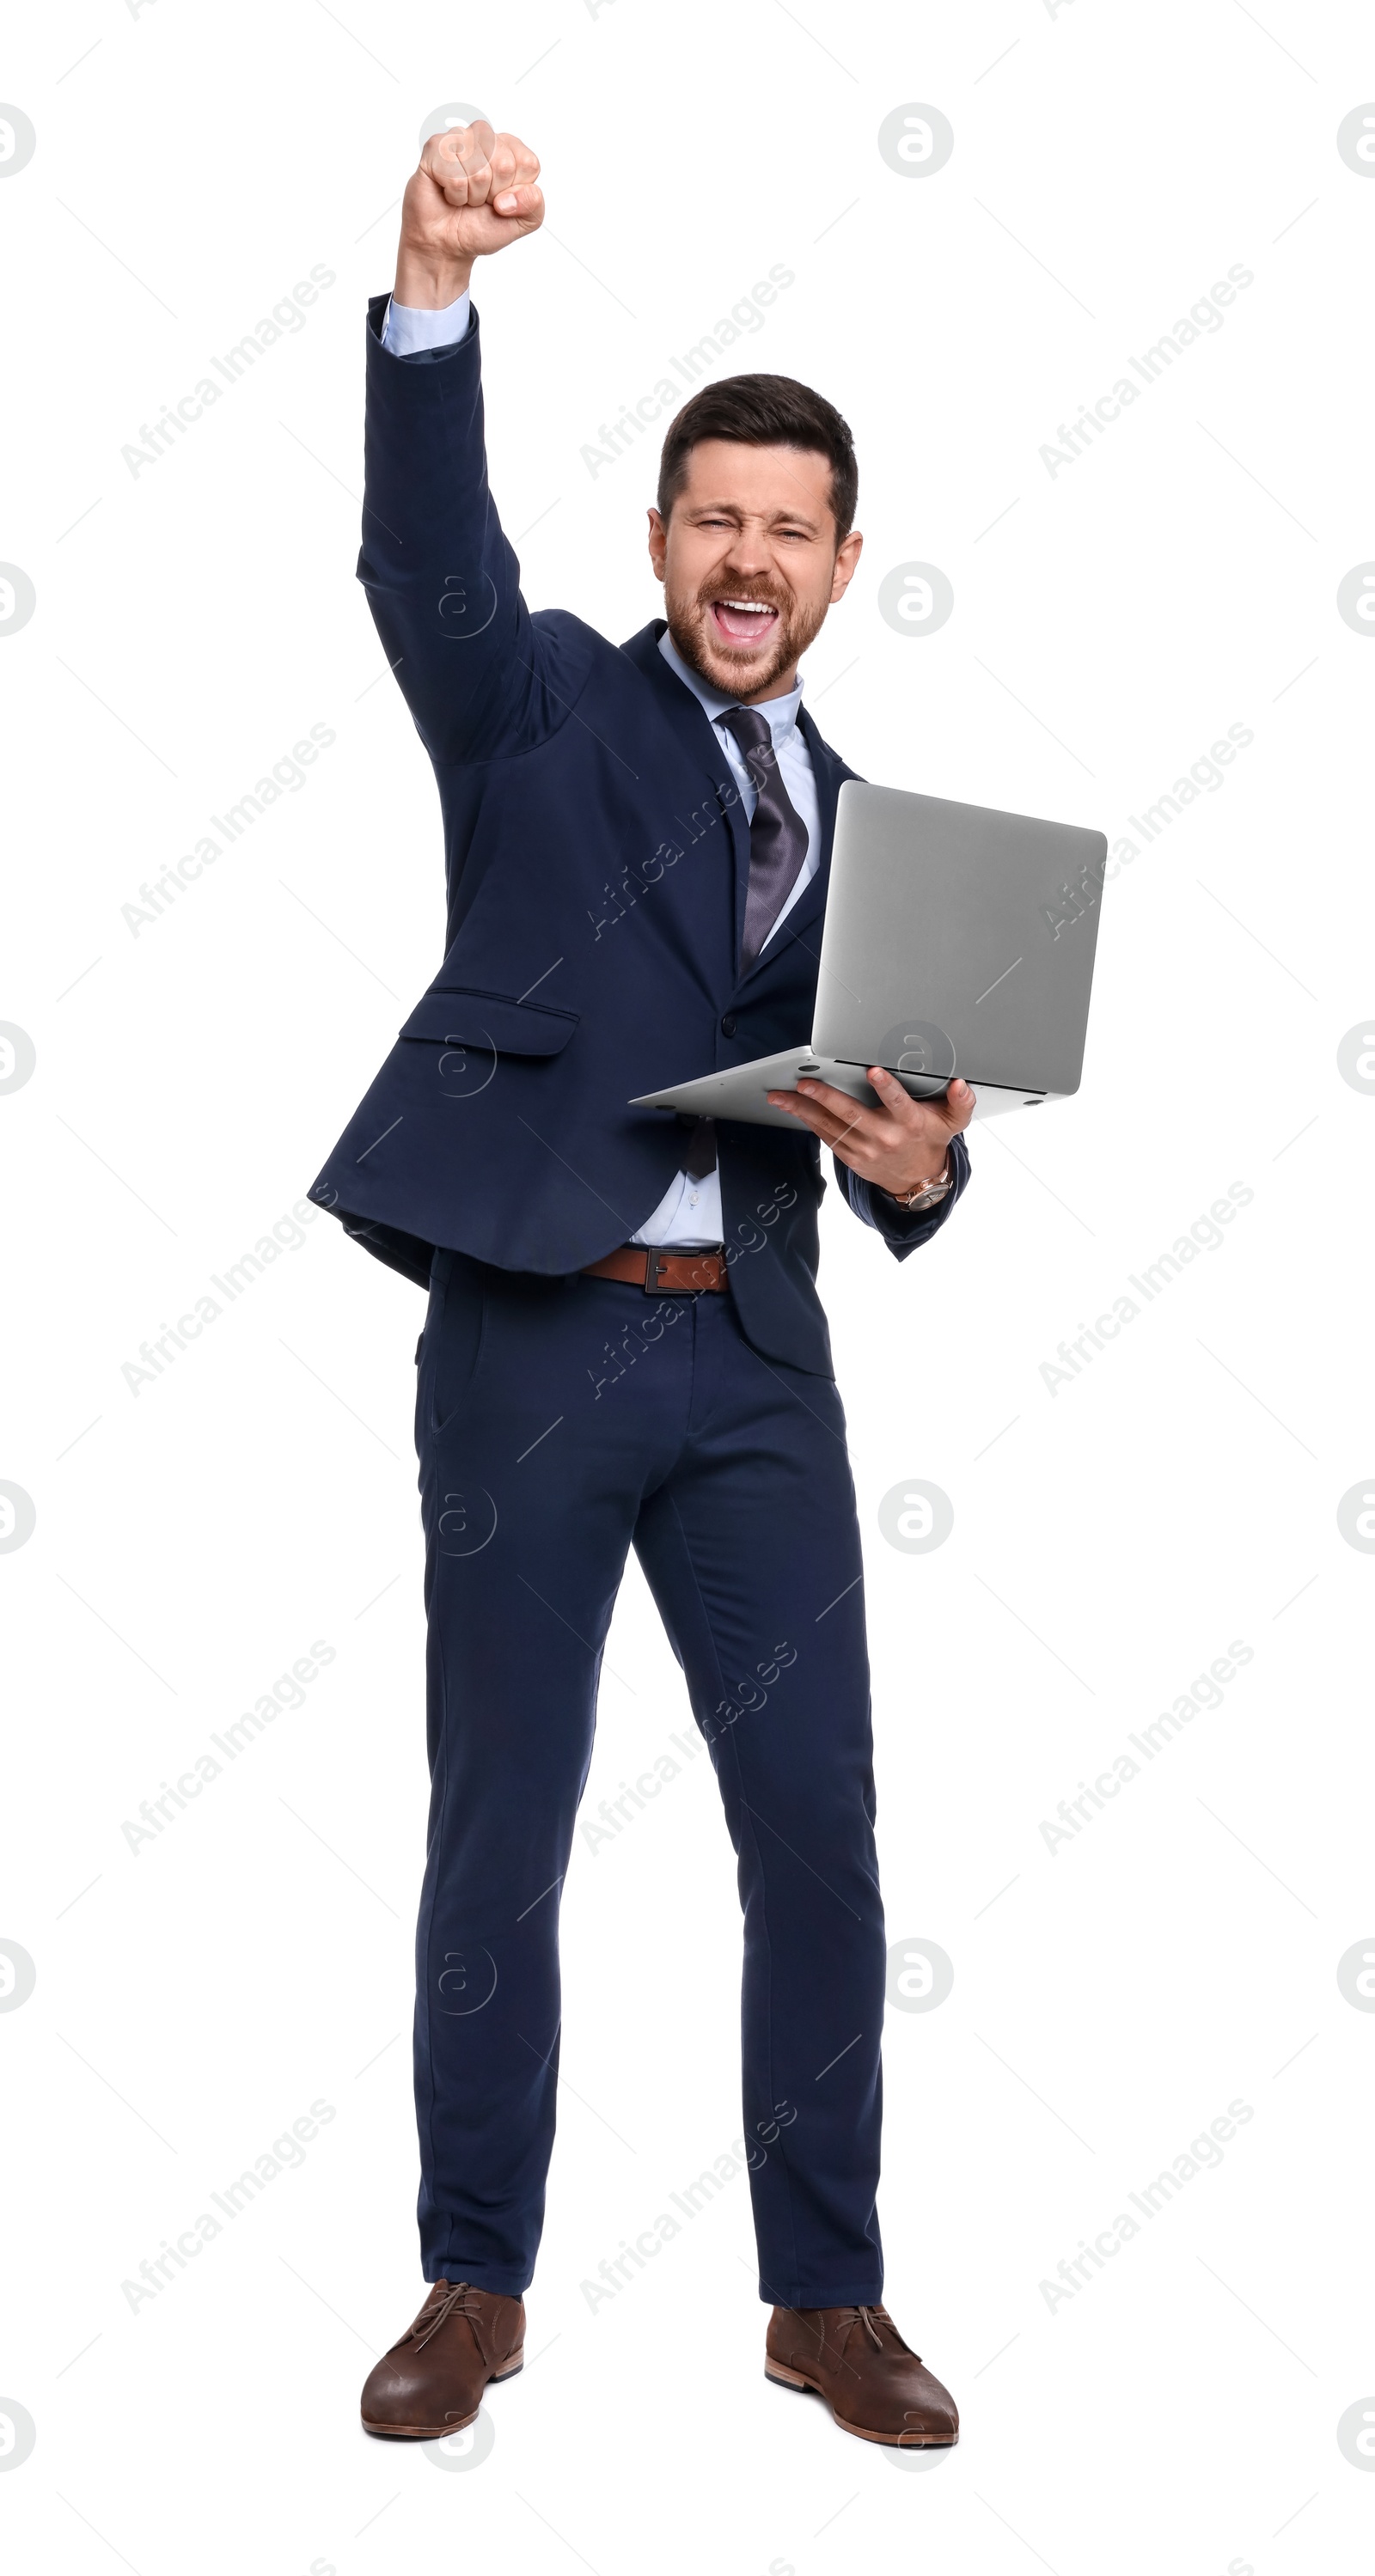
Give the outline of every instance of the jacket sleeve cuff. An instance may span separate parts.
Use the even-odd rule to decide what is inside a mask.
[[[832,1157],[837,1184],[853,1213],[878,1233],[896,1259],[901,1260],[932,1238],[946,1222],[969,1181],[971,1170],[969,1154],[963,1135],[952,1137],[949,1149],[953,1187],[932,1211],[904,1211],[879,1188],[863,1180],[846,1165]]]
[[[366,321],[370,380],[379,383],[382,370],[395,382],[410,378],[419,366],[470,362],[477,354],[479,316],[469,294],[442,312],[432,314],[412,308],[394,307],[389,293],[382,293],[368,299]],[[429,325],[444,324],[444,340],[436,345],[409,330],[408,324]],[[460,327],[456,329],[453,320],[464,308]]]

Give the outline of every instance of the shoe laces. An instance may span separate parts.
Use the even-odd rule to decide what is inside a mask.
[[[855,2373],[856,2365],[848,2359],[848,2345],[857,2326],[862,2326],[867,2341],[873,2349],[881,2353],[886,2349],[879,2328],[881,2324],[893,2325],[886,2308],[877,2304],[855,2304],[834,2310],[834,2343],[832,2347],[835,2360],[840,2368]],[[827,2339],[823,2328],[818,2339],[823,2350]]]
[[[885,2348],[876,2320],[883,2323],[890,2322],[885,2307],[859,2304],[847,2311],[842,2311],[842,2349],[856,2323],[861,2323],[871,2344],[880,2352]]]
[[[482,2313],[480,2300],[472,2285],[466,2282],[452,2283],[436,2283],[437,2297],[426,2305],[405,2339],[414,2337],[417,2351],[421,2350],[454,2314],[476,2319]]]

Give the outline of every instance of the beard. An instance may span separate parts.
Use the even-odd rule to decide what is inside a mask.
[[[758,581],[724,587],[719,577],[693,596],[666,593],[665,608],[671,641],[686,663],[705,683],[724,694],[757,697],[790,668],[814,639],[825,619],[826,603],[807,607],[781,585]],[[722,597],[765,603],[777,613],[767,644],[733,644],[721,631],[711,609],[713,601]]]

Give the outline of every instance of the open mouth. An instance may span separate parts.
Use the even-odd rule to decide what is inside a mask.
[[[757,647],[771,639],[779,622],[779,610],[767,602],[727,597],[713,600],[710,604],[710,612],[718,637],[723,641],[734,646]]]

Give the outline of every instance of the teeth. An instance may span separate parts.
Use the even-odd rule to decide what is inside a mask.
[[[724,599],[717,604],[738,611],[763,615],[771,615],[775,613],[770,604],[751,601]]]

